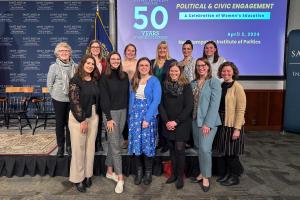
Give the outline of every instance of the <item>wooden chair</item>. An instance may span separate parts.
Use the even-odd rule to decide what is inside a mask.
[[[21,135],[22,133],[22,129],[27,126],[31,127],[32,129],[31,124],[27,115],[27,113],[28,105],[31,99],[31,96],[34,90],[34,87],[5,87],[5,92],[7,96],[6,105],[4,112],[5,117],[6,127],[9,128],[10,124],[10,119],[17,119],[18,121],[18,125],[20,132]],[[22,122],[23,119],[25,119],[25,123]]]
[[[35,123],[32,134],[34,135],[35,132],[37,128],[42,127],[43,125],[44,129],[46,129],[48,120],[51,119],[55,119],[55,114],[53,106],[49,92],[47,87],[43,87],[42,90],[42,97],[40,98],[32,98],[32,102],[35,106],[36,110],[34,113],[35,117]],[[43,120],[43,123],[39,123],[40,120]]]
[[[7,98],[4,96],[0,96],[0,125],[1,127],[6,125],[6,121],[5,110],[7,102]]]

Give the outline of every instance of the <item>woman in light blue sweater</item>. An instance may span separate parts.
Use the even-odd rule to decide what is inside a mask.
[[[71,151],[70,134],[68,126],[68,118],[70,109],[69,96],[68,98],[69,86],[69,81],[75,73],[77,66],[71,58],[72,54],[72,50],[69,44],[65,42],[61,42],[56,45],[54,53],[56,57],[56,62],[50,65],[49,70],[47,77],[47,86],[51,95],[56,117],[56,136],[58,148],[57,155],[59,157],[64,157],[64,147],[66,141],[66,150],[68,155],[71,155]]]

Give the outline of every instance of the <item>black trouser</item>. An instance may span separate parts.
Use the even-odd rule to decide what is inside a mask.
[[[101,144],[102,140],[102,122],[103,124],[102,120],[99,120],[97,134],[96,139],[95,146],[99,145],[103,145]],[[95,149],[97,149],[96,147]]]
[[[143,159],[144,157],[144,161],[145,171],[151,171],[152,174],[153,157],[148,157],[144,155],[136,156],[135,154],[135,162],[137,170],[139,168],[143,168]]]
[[[70,133],[68,125],[69,115],[70,107],[70,103],[68,102],[61,102],[54,99],[52,99],[55,112],[56,126],[56,133],[57,145],[60,147],[64,147],[65,141],[67,146],[71,146],[70,137]]]
[[[158,116],[158,138],[159,136],[158,141],[158,147],[167,147],[167,140],[163,135],[163,126],[165,126],[165,124],[162,120],[160,116]]]
[[[168,146],[170,151],[170,155],[172,164],[172,172],[175,177],[183,177],[184,173],[185,165],[185,142],[183,141],[170,141],[169,139],[168,144]]]
[[[127,121],[126,121],[124,129],[122,133],[124,140],[128,140],[128,125]]]
[[[222,162],[219,164],[223,163],[224,169],[225,169],[224,172],[225,173],[228,173],[232,175],[239,176],[244,172],[244,169],[239,159],[239,156],[235,155],[231,155],[233,156],[224,156],[219,158],[222,159]],[[224,175],[226,174],[222,174]]]

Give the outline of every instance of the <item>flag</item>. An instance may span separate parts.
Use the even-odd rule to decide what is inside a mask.
[[[107,56],[109,52],[113,51],[113,46],[108,34],[104,27],[104,25],[99,12],[98,9],[97,9],[94,22],[94,39],[95,39],[99,40],[102,46],[102,53],[103,57],[105,57]]]

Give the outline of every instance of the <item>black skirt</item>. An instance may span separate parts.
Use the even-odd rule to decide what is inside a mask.
[[[233,133],[235,128],[222,125],[220,127],[219,125],[213,144],[213,151],[214,151],[220,155],[225,156],[225,155],[229,156],[236,155],[240,155],[244,153],[244,129],[243,125],[240,132],[240,136],[238,139],[234,140],[232,138]],[[224,124],[225,113],[219,113],[221,118],[222,124]]]

